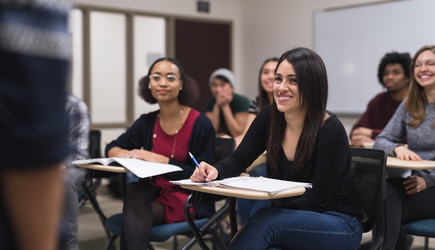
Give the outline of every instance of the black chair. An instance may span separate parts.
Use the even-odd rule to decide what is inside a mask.
[[[89,147],[88,149],[90,158],[101,158],[101,145],[100,147],[101,140],[101,131],[97,130],[90,130],[89,137]],[[84,189],[78,193],[79,201],[78,206],[79,204],[79,208],[83,206],[88,199],[88,197],[85,193]],[[90,195],[94,197],[95,195],[96,190],[100,184],[101,180],[97,180],[89,187],[88,187]]]
[[[177,240],[177,235],[184,235],[190,237],[194,236],[191,231],[192,224],[195,228],[199,227],[203,235],[210,233],[214,236],[214,242],[225,249],[226,247],[218,232],[219,222],[228,215],[229,207],[228,200],[225,205],[215,214],[210,218],[193,221],[192,217],[188,217],[188,222],[181,222],[170,224],[165,224],[154,226],[152,229],[150,240],[152,242],[162,242],[167,240],[173,236],[173,250],[177,249],[178,245]],[[113,248],[115,240],[121,235],[122,221],[122,214],[117,214],[105,219],[104,225],[106,232],[110,235],[109,240],[106,246],[106,250]],[[224,158],[233,152],[235,148],[235,139],[220,138],[216,138],[215,142],[214,163]],[[197,206],[195,207],[195,211],[198,211],[200,203],[213,202],[224,199],[226,197],[209,195],[205,197],[194,195],[194,197],[200,197],[201,201],[197,202]],[[190,249],[197,241],[193,238],[181,249]],[[153,250],[153,246],[149,244],[148,249]],[[201,243],[205,244],[201,237]],[[193,196],[189,195],[188,200]]]
[[[372,238],[370,242],[361,245],[359,249],[383,249],[386,233],[386,194],[385,179],[386,159],[387,157],[385,151],[365,148],[351,148],[351,156],[352,154],[351,166],[362,212],[364,216],[362,220],[364,233],[367,232],[372,231]]]

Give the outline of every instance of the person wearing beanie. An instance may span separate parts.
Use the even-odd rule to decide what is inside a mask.
[[[249,100],[247,97],[234,93],[235,76],[229,69],[221,68],[214,71],[211,75],[209,80],[209,84],[213,97],[207,98],[206,103],[205,114],[211,121],[217,133],[221,129],[226,134],[232,137],[235,137],[243,133],[248,114],[249,104]]]

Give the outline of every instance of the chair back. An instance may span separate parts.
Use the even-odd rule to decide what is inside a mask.
[[[351,148],[351,156],[352,154],[351,166],[356,187],[359,199],[360,206],[364,217],[362,219],[364,233],[373,230],[373,235],[372,240],[370,243],[370,249],[382,249],[384,242],[386,227],[386,193],[385,182],[386,156],[385,151],[366,148]]]
[[[214,159],[213,164],[215,164],[219,162],[221,160],[228,156],[235,150],[235,146],[236,144],[234,139],[232,138],[215,138],[215,142]]]
[[[90,158],[101,158],[101,131],[99,130],[90,130],[89,139],[89,154]]]

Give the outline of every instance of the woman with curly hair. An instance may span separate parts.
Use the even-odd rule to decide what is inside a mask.
[[[187,77],[180,63],[172,58],[160,58],[150,67],[147,75],[139,81],[139,94],[149,104],[158,103],[160,110],[142,115],[128,130],[117,139],[106,146],[106,156],[111,157],[121,157],[142,159],[148,161],[173,164],[182,168],[183,170],[140,180],[127,186],[124,199],[122,232],[121,239],[121,250],[147,249],[150,240],[151,230],[154,225],[184,221],[183,207],[188,193],[179,186],[171,184],[169,181],[189,178],[196,167],[188,155],[189,151],[200,161],[213,161],[215,131],[211,122],[206,116],[190,107],[196,100],[198,96],[198,90],[196,84],[191,78]],[[214,204],[209,204],[198,210],[198,217],[207,217],[214,211]]]

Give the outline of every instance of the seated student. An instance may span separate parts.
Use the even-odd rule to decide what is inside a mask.
[[[389,122],[380,135],[375,140],[374,148],[385,150],[388,155],[393,155],[402,160],[435,160],[435,45],[427,45],[418,50],[412,60],[411,80],[407,99],[402,102]],[[403,229],[403,225],[410,222],[426,219],[435,219],[435,169],[409,171],[404,172],[397,169],[387,168],[387,181],[386,185],[387,191],[387,232],[385,249],[405,249],[405,233]],[[408,148],[399,142],[407,135]]]
[[[206,99],[205,115],[211,120],[216,132],[221,128],[224,133],[232,137],[236,137],[242,133],[245,125],[248,114],[249,103],[249,99],[244,96],[234,93],[235,78],[233,74],[230,70],[221,67],[213,72],[210,77],[209,83],[213,97]]]
[[[71,162],[75,160],[89,159],[89,143],[90,121],[90,115],[87,107],[85,103],[77,97],[69,93],[67,93],[66,111],[69,117],[69,143],[72,149],[70,154],[63,162],[64,167],[63,175],[65,183],[65,191],[62,218],[62,222],[66,225],[64,239],[65,241],[63,245],[60,249],[65,250],[75,250],[79,249],[77,236],[78,226],[78,215],[79,211],[77,194],[80,189],[82,191],[81,184],[86,174],[86,169],[78,167],[71,163]]]
[[[370,101],[365,112],[352,129],[350,137],[351,139],[351,145],[355,147],[362,147],[365,142],[372,142],[380,133],[384,127],[385,127],[397,108],[406,96],[408,91],[410,72],[409,74],[410,57],[409,53],[403,53],[391,52],[393,53],[388,53],[382,58],[378,68],[378,79],[382,86],[385,87],[387,91],[378,94]]]
[[[279,58],[273,89],[273,104],[265,107],[255,118],[241,143],[234,153],[221,161],[214,167],[202,161],[190,179],[196,182],[205,182],[205,176],[209,180],[220,179],[239,175],[261,154],[267,149],[267,173],[269,178],[295,181],[310,182],[314,186],[301,196],[272,200],[273,207],[262,208],[251,217],[233,240],[228,249],[347,249],[357,249],[361,242],[362,234],[361,212],[350,166],[351,154],[345,129],[337,117],[326,111],[328,88],[326,69],[322,60],[314,51],[304,48],[297,48],[286,52]]]
[[[149,104],[158,103],[160,110],[142,115],[128,130],[117,139],[108,144],[105,151],[108,157],[121,157],[142,159],[148,161],[173,164],[182,168],[183,170],[140,180],[128,185],[124,196],[123,221],[121,240],[121,249],[146,249],[149,243],[152,226],[160,224],[185,221],[183,210],[184,202],[188,195],[187,191],[176,185],[171,184],[168,180],[177,180],[189,178],[196,167],[187,152],[192,153],[198,161],[213,161],[215,131],[208,117],[188,106],[195,102],[198,96],[198,90],[195,82],[186,75],[180,63],[172,58],[160,58],[152,64],[147,75],[139,81],[139,94]],[[198,213],[199,218],[209,216],[214,210],[214,203],[203,205]]]
[[[238,146],[249,128],[252,122],[260,111],[266,106],[273,103],[273,84],[275,76],[275,71],[278,59],[279,58],[269,58],[264,61],[260,69],[258,89],[259,91],[259,95],[251,100],[248,112],[248,116],[244,131],[243,133],[235,138],[236,142],[236,146]],[[237,209],[241,224],[245,224],[248,219],[258,210],[263,207],[271,206],[271,200],[257,200],[243,199],[237,198]],[[250,169],[249,175],[254,177],[257,176],[267,176],[266,165],[264,162]]]

